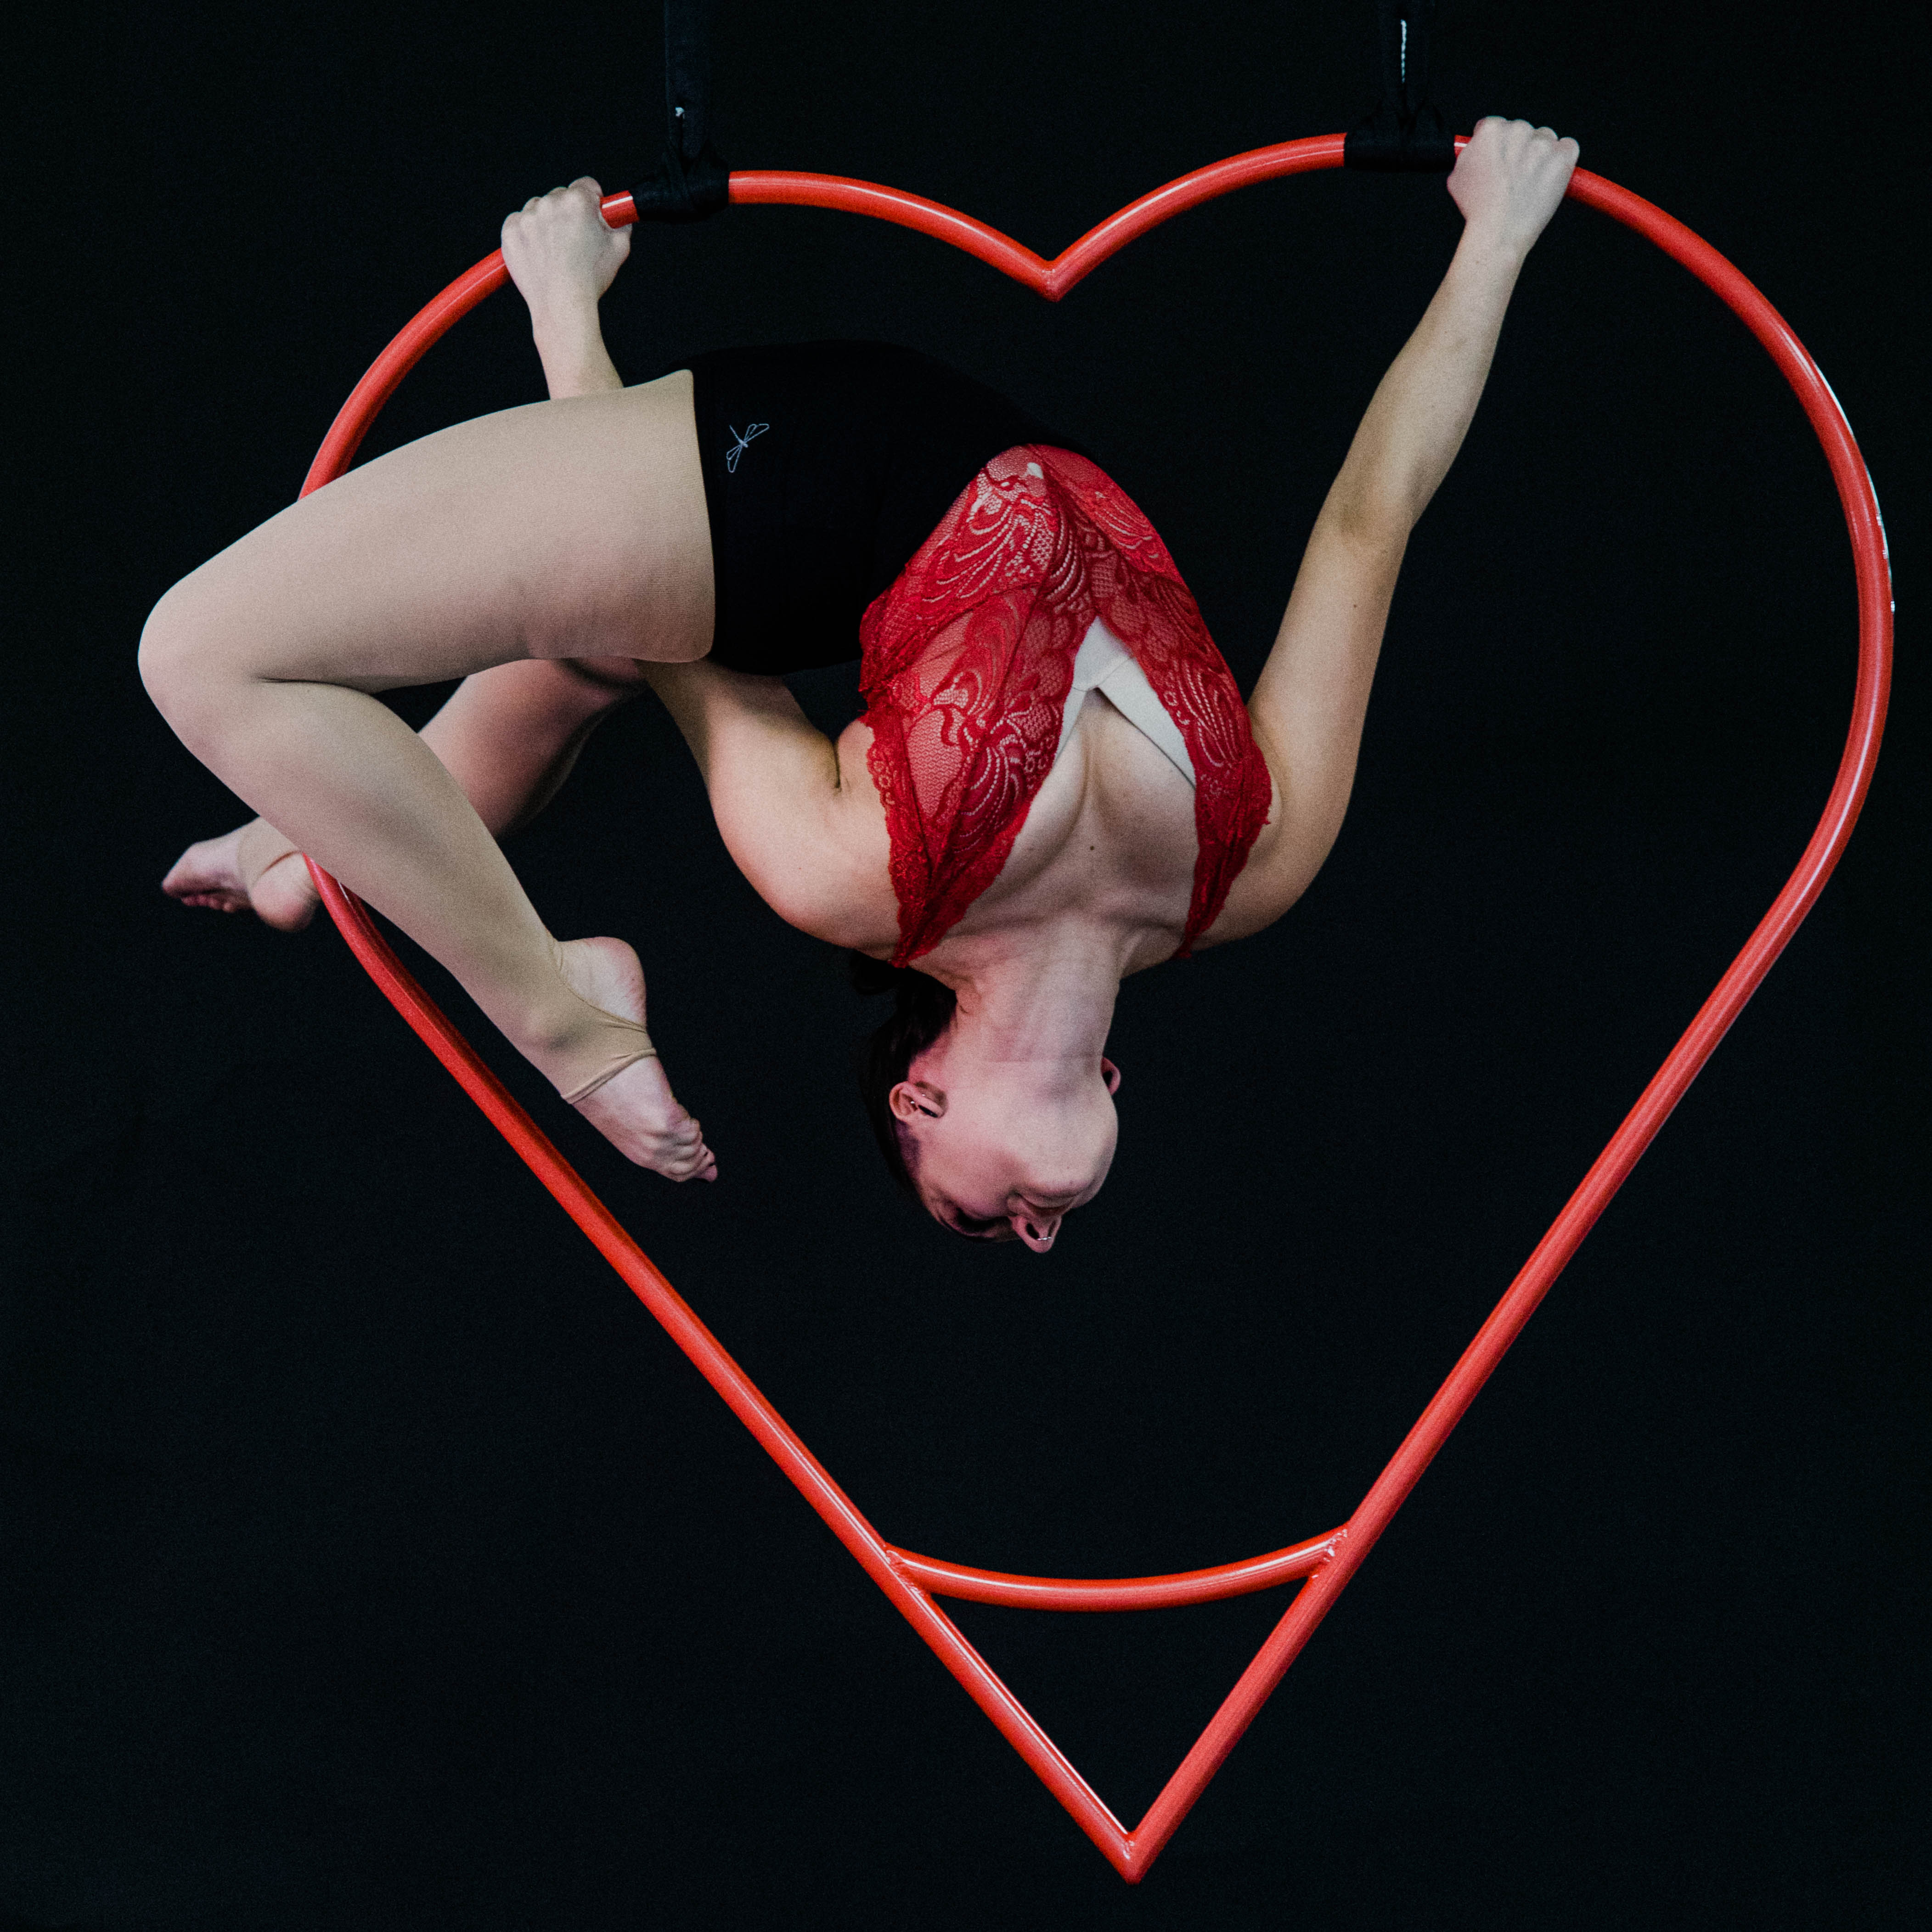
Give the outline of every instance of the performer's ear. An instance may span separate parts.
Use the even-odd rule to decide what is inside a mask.
[[[941,1118],[947,1110],[944,1092],[924,1082],[902,1081],[893,1087],[889,1096],[889,1104],[896,1118],[909,1124],[921,1118]]]
[[[1103,1080],[1110,1096],[1117,1093],[1120,1086],[1121,1077],[1120,1071],[1115,1064],[1103,1056],[1100,1063]]]

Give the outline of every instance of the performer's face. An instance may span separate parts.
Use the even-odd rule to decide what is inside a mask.
[[[920,1056],[890,1096],[915,1184],[928,1211],[942,1223],[970,1238],[999,1240],[1018,1239],[1039,1253],[1051,1249],[1065,1214],[1097,1195],[1111,1166],[1118,1139],[1118,1118],[1112,1098],[1120,1077],[1111,1060],[1100,1060],[1099,1076],[1069,1082],[1024,1066],[1002,1072],[948,1067],[941,1046]]]

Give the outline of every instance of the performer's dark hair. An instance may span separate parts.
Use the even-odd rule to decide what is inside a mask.
[[[944,1034],[952,1019],[956,1001],[952,991],[916,968],[896,967],[856,951],[848,953],[848,975],[854,990],[865,995],[891,994],[894,1000],[894,1012],[862,1044],[858,1057],[859,1080],[865,1108],[888,1170],[897,1184],[916,1200],[920,1197],[907,1160],[900,1126],[892,1111],[889,1098],[894,1087],[906,1078],[913,1060]]]

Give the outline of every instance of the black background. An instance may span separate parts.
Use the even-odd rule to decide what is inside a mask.
[[[1924,704],[1911,650],[1927,512],[1923,44],[1903,43],[1908,9],[1796,0],[1772,11],[1450,1],[1436,92],[1455,125],[1522,113],[1580,136],[1586,164],[1670,208],[1735,261],[1779,306],[1830,376],[1859,435],[1890,520],[1905,616],[1892,740],[1850,854],[1809,922],[1353,1586],[1142,1887],[1124,1887],[363,980],[332,932],[287,938],[167,904],[154,890],[235,803],[174,743],[134,675],[133,649],[152,601],[292,495],[340,400],[401,322],[528,195],[584,171],[623,185],[659,138],[654,10],[590,8],[566,17],[416,4],[44,10],[16,40],[8,359],[20,546],[9,576],[6,1292],[0,1303],[0,1920],[122,1928],[780,1926],[1900,1926],[1924,1922]],[[1712,297],[1636,238],[1587,210],[1563,209],[1528,264],[1483,412],[1411,550],[1371,716],[1356,802],[1328,868],[1301,906],[1258,940],[1130,982],[1110,1049],[1126,1074],[1114,1177],[1050,1259],[931,1230],[898,1200],[850,1090],[850,1044],[868,1022],[836,959],[781,926],[736,876],[710,828],[694,770],[648,704],[598,740],[565,796],[512,855],[555,930],[620,932],[652,976],[653,1032],[720,1155],[716,1188],[676,1190],[623,1166],[482,1031],[547,1126],[889,1538],[971,1563],[1072,1574],[1133,1574],[1231,1559],[1324,1529],[1347,1515],[1793,862],[1829,784],[1848,710],[1855,625],[1849,554],[1824,463],[1763,355]],[[1300,542],[1381,370],[1420,314],[1457,231],[1440,181],[1334,175],[1250,189],[1165,226],[1054,307],[921,238],[795,208],[644,235],[606,307],[620,368],[635,378],[702,344],[863,334],[943,355],[1088,442],[1166,536],[1244,685],[1272,637]],[[737,166],[797,166],[887,182],[959,206],[1047,253],[1145,190],[1226,153],[1352,123],[1375,91],[1367,1],[1344,7],[725,0],[716,109]],[[963,1606],[962,1623],[1106,1798],[1136,1818],[1279,1612],[1280,1597],[1147,1617],[1031,1617]],[[524,315],[498,297],[435,351],[388,410],[372,449],[541,392]],[[808,704],[842,722],[850,674],[803,682]]]

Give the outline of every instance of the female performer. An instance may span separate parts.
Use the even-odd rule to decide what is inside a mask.
[[[790,924],[898,970],[898,1011],[874,1042],[868,1098],[889,1163],[937,1220],[963,1234],[1050,1248],[1065,1214],[1100,1190],[1114,1151],[1117,1072],[1102,1052],[1120,980],[1150,964],[1260,931],[1295,902],[1324,860],[1343,818],[1386,615],[1409,533],[1452,463],[1478,401],[1516,274],[1566,189],[1578,149],[1547,129],[1492,118],[1480,124],[1448,181],[1466,226],[1445,280],[1374,397],[1313,530],[1271,655],[1245,707],[1166,548],[1134,504],[1094,461],[987,389],[910,352],[853,343],[724,352],[626,389],[603,348],[596,308],[631,243],[603,223],[590,180],[533,200],[504,224],[504,257],[528,304],[552,400],[448,428],[370,462],[283,512],[170,590],[146,624],[140,661],[148,690],[187,746],[262,816],[184,854],[163,884],[178,899],[299,927],[315,909],[304,852],[385,914],[453,973],[494,1024],[626,1156],[674,1180],[716,1178],[716,1162],[650,1046],[639,960],[620,940],[550,936],[496,843],[553,796],[599,719],[647,684],[668,706],[698,760],[725,845],[753,886]],[[857,656],[867,710],[832,742],[809,726],[782,676]],[[418,736],[372,694],[451,678],[464,682]]]

